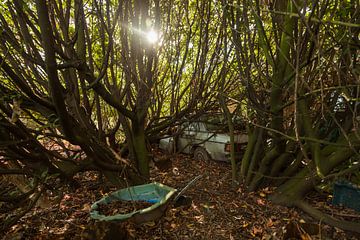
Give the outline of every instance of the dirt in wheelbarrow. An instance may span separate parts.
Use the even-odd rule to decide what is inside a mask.
[[[119,201],[115,201],[105,204],[98,204],[98,210],[99,214],[107,216],[110,216],[118,214],[125,214],[133,212],[139,210],[144,209],[151,206],[152,204],[148,202],[144,201],[127,201],[117,200]]]
[[[150,222],[140,225],[130,222],[115,223],[97,222],[91,219],[89,213],[91,204],[102,198],[108,193],[118,189],[103,182],[101,176],[94,172],[85,172],[77,174],[75,178],[80,185],[75,188],[60,185],[56,191],[47,192],[41,202],[24,216],[10,229],[5,234],[4,239],[148,239],[194,239],[213,240],[270,239],[360,239],[360,236],[327,225],[322,222],[317,221],[297,209],[275,205],[267,198],[274,190],[270,188],[265,188],[255,192],[249,192],[241,184],[235,187],[231,183],[231,167],[228,163],[196,161],[187,155],[178,154],[170,157],[171,162],[163,168],[153,167],[151,171],[151,180],[159,182],[178,189],[184,187],[190,180],[199,175],[204,175],[196,183],[185,192],[184,203],[175,208],[171,206],[159,220]],[[356,222],[360,222],[360,214],[345,208],[338,208],[331,205],[327,195],[316,193],[305,199],[318,209],[333,216]],[[0,221],[4,218],[0,210]]]

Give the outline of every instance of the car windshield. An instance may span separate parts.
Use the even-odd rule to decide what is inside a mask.
[[[211,132],[224,132],[228,131],[228,128],[226,120],[223,115],[211,115],[200,118],[200,121],[204,122],[206,129]],[[244,128],[244,124],[243,123],[239,117],[235,117],[233,120],[235,130],[241,130]]]
[[[206,129],[209,131],[225,131],[227,127],[225,120],[223,116],[209,116],[205,119],[203,119],[203,121],[205,124]]]

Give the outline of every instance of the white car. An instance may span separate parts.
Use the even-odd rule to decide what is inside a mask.
[[[169,136],[160,140],[159,148],[171,153],[176,152],[180,152],[189,154],[193,154],[195,159],[200,160],[207,160],[211,159],[219,161],[230,161],[230,137],[228,133],[224,132],[227,126],[221,116],[216,115],[209,117],[203,118],[198,121],[186,122],[181,125],[177,137]],[[243,154],[248,141],[248,136],[242,131],[236,131],[234,138],[235,146],[235,157],[238,161]],[[235,121],[234,125],[238,128],[244,129],[244,124],[240,125],[241,123]]]

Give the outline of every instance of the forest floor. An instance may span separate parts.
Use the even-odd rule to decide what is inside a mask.
[[[171,165],[165,170],[154,169],[151,175],[153,180],[178,189],[183,188],[189,181],[199,175],[203,176],[183,194],[192,199],[190,203],[176,208],[170,207],[160,220],[139,225],[129,222],[121,223],[114,225],[118,230],[103,230],[110,225],[96,223],[90,219],[89,212],[91,204],[100,199],[109,192],[116,190],[99,183],[97,174],[92,172],[77,174],[77,179],[82,187],[75,189],[68,187],[63,187],[61,196],[48,197],[56,199],[33,209],[6,233],[3,239],[227,239],[231,240],[240,239],[360,239],[359,235],[328,226],[311,218],[297,209],[284,207],[272,204],[267,198],[273,191],[267,188],[251,193],[247,192],[243,186],[232,187],[230,164],[218,162],[197,162],[188,156],[179,154],[171,158]],[[338,217],[360,222],[360,214],[355,212],[330,205],[328,196],[317,193],[307,199],[317,208]],[[110,231],[105,235],[101,235],[100,231]]]

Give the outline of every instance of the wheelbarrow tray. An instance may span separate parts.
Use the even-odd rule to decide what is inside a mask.
[[[118,190],[106,196],[100,200],[92,204],[90,211],[90,215],[92,219],[103,221],[123,221],[130,220],[136,223],[142,223],[155,220],[159,218],[163,215],[171,201],[170,200],[174,194],[177,190],[168,186],[161,184],[162,183],[153,182],[153,183],[141,185],[134,186]],[[146,208],[137,210],[126,214],[119,214],[108,216],[100,214],[98,210],[100,204],[108,204],[115,201],[146,201],[154,204]]]

